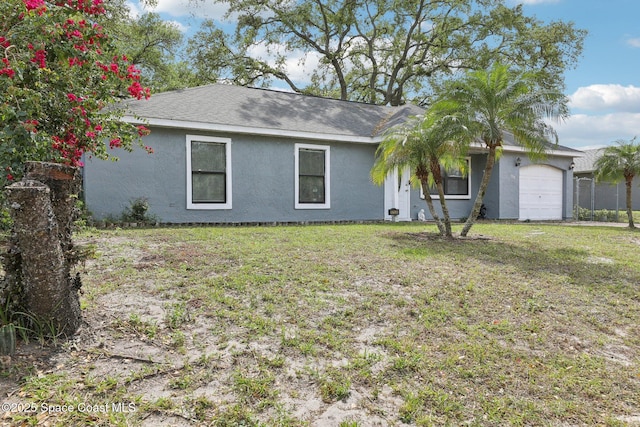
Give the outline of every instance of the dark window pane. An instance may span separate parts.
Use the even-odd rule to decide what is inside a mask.
[[[455,169],[446,170],[442,169],[444,193],[451,196],[465,196],[469,195],[469,179],[468,175],[464,177],[460,169]],[[434,184],[430,192],[432,196],[438,196],[437,190]]]
[[[192,141],[191,146],[191,159],[192,171],[221,172],[226,172],[226,149],[225,144],[219,143],[215,143]]]
[[[307,175],[324,176],[325,170],[325,152],[322,150],[303,150],[305,149],[299,151],[299,175]]]
[[[445,190],[445,194],[450,195],[469,195],[468,186],[468,179],[466,178],[450,177],[446,177],[444,185]]]
[[[325,203],[324,176],[299,176],[299,203]]]
[[[448,177],[461,178],[463,177],[462,171],[460,169],[454,168],[452,169],[448,169],[445,171],[445,175]]]
[[[192,199],[193,203],[226,203],[226,174],[199,173],[192,173]]]

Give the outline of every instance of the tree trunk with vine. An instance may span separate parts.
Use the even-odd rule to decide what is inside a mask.
[[[53,163],[27,162],[23,180],[7,187],[6,192],[13,222],[13,226],[8,252],[4,258],[4,266],[7,273],[3,284],[2,297],[6,309],[26,316],[21,320],[28,326],[50,335],[73,335],[81,323],[81,316],[78,291],[80,287],[79,277],[72,277],[72,268],[75,261],[72,234],[76,198],[81,186],[81,177],[79,168]]]

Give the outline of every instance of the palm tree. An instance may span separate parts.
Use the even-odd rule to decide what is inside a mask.
[[[557,143],[557,135],[552,127],[545,123],[545,118],[563,119],[568,117],[567,98],[557,90],[544,90],[539,87],[535,74],[526,72],[518,73],[512,71],[505,65],[495,64],[491,69],[469,72],[460,79],[450,81],[445,84],[439,98],[449,111],[462,119],[452,123],[463,131],[460,137],[468,144],[480,140],[488,151],[484,172],[473,207],[461,232],[461,236],[466,236],[476,220],[481,208],[485,194],[496,160],[496,154],[501,149],[504,131],[512,132],[517,142],[527,149],[531,158],[542,158],[551,138]]]
[[[406,123],[393,127],[387,132],[376,153],[376,159],[371,173],[374,181],[378,184],[382,184],[389,173],[395,170],[403,170],[408,167],[412,175],[411,182],[420,184],[427,206],[438,228],[441,235],[451,238],[452,234],[450,217],[446,203],[443,184],[442,168],[448,169],[453,168],[464,170],[466,163],[463,159],[465,146],[453,138],[449,138],[447,132],[451,129],[458,129],[447,123],[454,119],[450,116],[441,116],[434,110],[429,110],[423,115],[410,118]],[[441,219],[434,206],[431,194],[434,185],[437,189],[441,205],[443,218]]]
[[[633,219],[632,202],[632,183],[635,176],[640,176],[640,145],[636,143],[637,137],[633,137],[630,141],[622,140],[615,141],[616,145],[605,148],[601,157],[595,162],[596,174],[596,180],[608,180],[616,183],[624,179],[626,186],[626,207],[629,225],[630,228],[635,228]]]

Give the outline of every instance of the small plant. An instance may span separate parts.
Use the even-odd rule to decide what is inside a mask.
[[[190,315],[186,306],[184,302],[179,302],[172,304],[167,307],[167,313],[165,317],[165,321],[168,327],[173,330],[177,329],[182,325],[190,320]]]
[[[409,393],[405,398],[405,402],[399,409],[399,418],[401,422],[406,423],[410,423],[414,422],[417,416],[421,413],[424,402],[419,395],[413,393]]]
[[[144,336],[149,339],[153,339],[155,338],[159,328],[155,322],[145,321],[137,313],[130,313],[128,320],[116,319],[114,323],[115,327],[123,331],[134,332],[140,336]]]
[[[169,385],[172,389],[181,390],[185,390],[192,386],[195,380],[194,376],[189,373],[181,373],[182,374],[172,379],[169,381]]]
[[[148,213],[150,206],[147,198],[140,197],[130,201],[130,206],[125,209],[121,216],[122,222],[136,223],[147,224],[156,222],[156,217]]]
[[[0,231],[7,231],[11,230],[13,224],[8,207],[3,203],[0,206]]]
[[[87,209],[86,204],[81,200],[77,199],[75,206],[74,215],[75,219],[73,223],[74,227],[78,230],[86,229],[88,227],[92,224],[92,216],[91,212]]]
[[[175,348],[180,352],[183,353],[186,351],[184,347],[185,345],[185,339],[186,339],[185,335],[182,331],[178,330],[171,332],[171,346]]]
[[[620,212],[616,213],[616,210],[609,210],[605,209],[595,210],[579,207],[577,209],[577,220],[584,221],[611,222],[615,222],[619,220],[621,216]]]
[[[234,387],[235,391],[241,396],[244,401],[249,402],[257,402],[268,403],[277,397],[278,391],[272,387],[275,382],[275,378],[269,371],[261,371],[259,376],[250,376],[239,370],[238,370],[233,374]]]
[[[203,421],[207,419],[207,411],[214,407],[214,404],[204,396],[201,396],[196,399],[190,402],[190,405],[193,409],[196,419]]]
[[[348,398],[350,394],[351,381],[343,377],[341,380],[335,380],[332,378],[325,378],[321,380],[320,391],[322,399],[325,403],[330,403]]]

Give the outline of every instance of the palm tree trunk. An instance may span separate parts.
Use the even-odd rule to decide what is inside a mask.
[[[466,237],[469,231],[474,224],[480,211],[492,172],[495,163],[496,149],[497,144],[490,144],[483,176],[472,210],[461,232],[461,237]]]
[[[449,238],[452,238],[451,224],[450,217],[446,203],[443,185],[443,181],[439,159],[435,157],[431,157],[430,161],[430,165],[431,175],[433,176],[436,186],[438,192],[443,214],[443,218],[445,231],[444,235]]]
[[[443,219],[445,231],[445,236],[450,238],[452,237],[451,222],[449,213],[445,198],[444,189],[441,181],[436,184],[439,195],[439,197],[443,214]]]
[[[632,184],[633,176],[626,178],[626,207],[629,225],[629,228],[635,228],[633,217],[632,202]]]
[[[445,227],[442,222],[434,207],[432,198],[430,194],[428,183],[426,180],[420,180],[423,192],[425,197],[425,201],[432,216],[438,228],[441,235],[446,236],[446,231]]]

